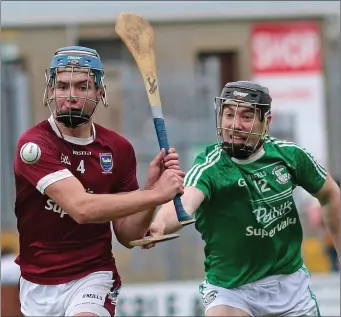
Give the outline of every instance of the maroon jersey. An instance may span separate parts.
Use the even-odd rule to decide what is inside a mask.
[[[83,139],[66,136],[62,137],[53,119],[51,118],[28,130],[19,139],[14,166],[16,189],[16,197],[15,210],[20,242],[20,253],[16,261],[21,267],[22,276],[29,281],[40,284],[56,284],[65,283],[82,277],[95,271],[108,270],[116,271],[115,261],[112,254],[112,237],[110,223],[94,224],[79,224],[75,221],[51,199],[44,193],[46,188],[53,183],[68,177],[75,176],[83,185],[87,192],[97,194],[113,193],[134,191],[138,189],[138,183],[136,177],[136,158],[132,145],[125,139],[116,133],[96,124],[92,125],[94,133],[92,138]],[[40,159],[36,163],[30,164],[25,163],[20,154],[21,147],[29,141],[39,146],[41,153]]]

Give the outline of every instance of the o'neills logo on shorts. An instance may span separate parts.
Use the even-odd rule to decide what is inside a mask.
[[[81,297],[84,298],[96,299],[101,300],[103,299],[102,296],[95,294],[85,294]]]

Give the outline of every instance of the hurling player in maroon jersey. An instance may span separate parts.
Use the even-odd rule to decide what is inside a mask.
[[[74,46],[61,48],[57,50],[47,71],[47,85],[43,101],[51,112],[50,118],[32,127],[21,136],[18,143],[14,166],[16,189],[16,199],[15,210],[20,242],[20,253],[16,261],[21,268],[20,289],[21,312],[26,316],[114,316],[116,301],[121,284],[112,253],[111,221],[117,240],[127,248],[129,242],[144,237],[150,226],[156,207],[173,199],[175,195],[183,193],[183,172],[179,167],[178,155],[173,148],[167,154],[163,149],[150,164],[147,183],[141,191],[136,178],[136,160],[134,150],[130,142],[118,134],[92,122],[94,113],[100,101],[107,107],[105,91],[103,66],[96,51],[85,47]]]

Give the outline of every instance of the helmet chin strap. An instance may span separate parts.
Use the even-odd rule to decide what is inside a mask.
[[[81,110],[77,109],[72,109],[70,112],[69,110],[63,111],[59,111],[55,116],[56,120],[65,126],[65,127],[74,129],[89,122],[91,115],[85,113],[81,114],[82,112]]]
[[[255,147],[248,146],[244,144],[235,144],[227,142],[223,142],[221,145],[222,149],[231,157],[233,157],[239,159],[246,159],[254,153],[262,146],[264,141],[262,140],[261,139]]]

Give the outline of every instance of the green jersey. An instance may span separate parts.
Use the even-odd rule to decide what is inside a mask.
[[[203,192],[205,198],[195,215],[196,221],[195,225],[205,243],[205,264],[206,278],[209,283],[226,288],[234,288],[271,275],[294,273],[302,266],[301,246],[303,234],[296,206],[293,197],[293,191],[295,187],[300,186],[310,193],[315,193],[320,190],[325,181],[327,172],[314,158],[309,152],[299,145],[267,136],[265,140],[263,149],[248,160],[238,160],[230,157],[217,145],[208,146],[205,152],[197,156],[193,166],[185,176],[185,186],[194,186]]]

